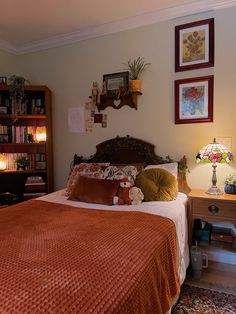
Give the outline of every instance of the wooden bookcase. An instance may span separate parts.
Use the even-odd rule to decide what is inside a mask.
[[[41,86],[25,85],[25,99],[22,106],[16,116],[12,114],[12,102],[9,96],[9,86],[5,85],[0,85],[0,153],[5,155],[7,162],[7,169],[0,172],[0,193],[10,192],[19,196],[20,200],[24,200],[25,187],[27,182],[38,178],[42,186],[42,181],[45,182],[43,191],[32,188],[34,192],[35,196],[42,194],[41,192],[49,193],[53,191],[53,172],[52,139],[51,93],[47,86]],[[29,164],[25,170],[16,170],[15,158],[20,155],[25,155],[29,161]],[[46,141],[42,142],[38,142],[35,138],[37,127],[46,127]]]

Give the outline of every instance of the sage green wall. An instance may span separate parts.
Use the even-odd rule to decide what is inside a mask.
[[[190,173],[188,177],[191,186],[207,188],[210,184],[211,176],[211,167],[207,165],[196,165],[195,160],[196,152],[215,137],[231,137],[234,155],[236,155],[236,107],[235,103],[236,95],[235,81],[236,65],[235,61],[236,49],[236,38],[234,34],[236,27],[236,7],[227,9],[190,16],[143,27],[77,43],[17,57],[17,66],[23,76],[35,84],[46,84],[53,92],[53,101],[55,188],[61,188],[65,186],[69,169],[69,165],[74,153],[89,156],[95,152],[95,146],[100,142],[118,135],[123,136],[127,134],[146,140],[156,145],[156,152],[164,156],[169,155],[176,159],[186,154],[189,163]],[[99,125],[95,125],[92,133],[78,134],[69,132],[67,122],[67,111],[69,107],[82,106],[90,94],[92,82],[97,81],[101,83],[103,74],[122,71],[124,61],[139,56],[144,56],[147,61],[151,63],[151,71],[145,73],[143,77],[143,95],[139,98],[137,111],[128,107],[116,110],[110,108],[105,111],[108,115],[108,128],[103,128]],[[215,17],[215,67],[206,69],[174,73],[174,26],[193,21],[204,19],[211,17]],[[209,123],[178,125],[174,125],[174,80],[179,78],[203,76],[214,73],[214,123]],[[219,166],[217,170],[219,186],[223,185],[225,174],[236,170],[235,163],[230,166]]]
[[[8,77],[12,75],[17,73],[17,56],[8,52],[4,51],[0,49],[0,76],[4,76]]]

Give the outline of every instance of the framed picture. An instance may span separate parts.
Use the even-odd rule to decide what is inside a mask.
[[[117,94],[119,91],[121,94],[128,91],[129,83],[129,72],[127,71],[125,72],[120,72],[111,74],[107,74],[103,75],[103,81],[105,85],[105,89],[108,94]]]
[[[0,114],[7,114],[7,107],[0,107]]]
[[[44,161],[39,161],[35,162],[35,169],[38,170],[45,170],[46,168],[46,162]]]
[[[213,76],[204,76],[206,77],[201,77],[185,79],[175,80],[175,124],[193,123],[206,122],[213,122]]]
[[[212,18],[210,19],[204,20],[181,25],[175,27],[175,72],[202,68],[214,66],[214,19]]]
[[[6,85],[7,83],[7,77],[0,76],[0,85]]]
[[[0,143],[8,143],[9,142],[9,138],[8,134],[0,134]]]

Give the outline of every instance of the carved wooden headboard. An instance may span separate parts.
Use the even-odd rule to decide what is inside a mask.
[[[87,159],[82,156],[75,154],[72,162],[71,167],[82,162],[109,162],[112,164],[122,164],[141,163],[145,165],[152,164],[160,164],[174,162],[168,155],[164,158],[159,156],[155,154],[154,150],[155,146],[145,141],[127,135],[126,137],[116,137],[105,141],[101,143],[96,146],[96,153]],[[186,180],[187,162],[185,155],[178,163],[178,179],[179,191],[183,192],[187,194],[191,191],[188,185]]]

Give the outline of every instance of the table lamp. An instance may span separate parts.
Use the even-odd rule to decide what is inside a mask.
[[[217,181],[216,172],[217,163],[228,163],[233,160],[233,155],[227,148],[216,142],[215,138],[214,137],[213,143],[211,143],[201,149],[198,153],[196,157],[197,162],[206,163],[212,163],[213,170],[212,181],[212,185],[208,190],[206,193],[216,195],[223,194],[223,193],[216,185]]]
[[[44,126],[40,126],[42,127],[37,127],[36,130],[36,141],[39,142],[45,142],[46,140],[46,127]]]

